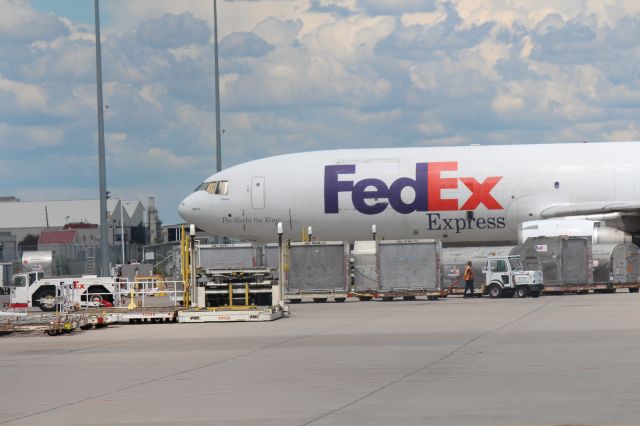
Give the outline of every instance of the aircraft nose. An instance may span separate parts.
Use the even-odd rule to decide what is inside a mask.
[[[194,203],[193,196],[189,195],[181,202],[178,208],[179,215],[188,223],[193,223],[193,207]]]

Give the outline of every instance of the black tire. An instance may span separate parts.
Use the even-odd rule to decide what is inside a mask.
[[[640,288],[629,288],[628,291],[629,289],[629,293],[638,293],[640,290]]]
[[[529,289],[526,287],[518,287],[516,290],[516,296],[519,298],[525,298],[527,297],[529,293]]]
[[[297,304],[301,303],[302,300],[300,299],[290,299],[290,303],[293,304]]]
[[[44,290],[37,295],[39,296],[35,298],[38,302],[38,304],[41,310],[47,312],[55,311],[56,307],[55,298],[55,290]]]
[[[337,297],[334,299],[336,303],[344,303],[346,300],[346,298],[344,297]]]
[[[488,294],[489,293],[490,298],[498,298],[502,297],[503,293],[503,291],[502,287],[497,284],[493,284],[489,286]]]
[[[434,301],[439,300],[439,297],[435,296],[428,296],[427,299],[429,301]]]
[[[325,303],[327,300],[327,298],[313,298],[313,301],[316,303]]]
[[[359,300],[364,302],[367,301],[371,301],[372,299],[372,297],[370,296],[358,296]]]
[[[416,300],[416,296],[403,296],[403,300],[406,301],[414,301]]]
[[[394,297],[388,296],[386,296],[381,299],[386,302],[393,301]]]
[[[104,300],[104,296],[103,295],[90,292],[89,294],[88,292],[88,301],[91,302],[95,302],[99,304]]]
[[[79,329],[84,330],[91,330],[89,329],[93,328],[93,324],[87,324],[79,327],[81,328]]]
[[[538,290],[536,291],[532,291],[530,292],[530,296],[533,298],[538,298],[540,295],[540,291]]]

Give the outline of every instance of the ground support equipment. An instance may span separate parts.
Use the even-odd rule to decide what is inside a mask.
[[[430,289],[392,289],[394,290],[382,291],[370,291],[350,293],[350,297],[357,297],[362,301],[366,301],[374,299],[381,299],[384,301],[391,301],[397,298],[401,298],[408,301],[414,300],[418,297],[425,297],[429,300],[437,300],[441,298],[445,298],[449,295],[446,289],[442,290]]]
[[[338,303],[345,302],[347,297],[349,296],[349,293],[345,291],[328,290],[326,291],[290,291],[285,293],[285,300],[291,303],[300,303],[304,301],[312,301],[318,303],[322,303],[331,300]]]
[[[219,322],[247,322],[272,321],[283,317],[285,312],[289,312],[285,305],[284,309],[279,306],[268,307],[254,306],[225,306],[221,307],[202,308],[183,310],[179,311],[177,315],[177,322],[182,323],[196,323]]]

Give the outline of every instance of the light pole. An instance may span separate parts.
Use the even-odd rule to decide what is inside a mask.
[[[104,124],[101,61],[100,27],[99,20],[99,0],[94,0],[95,21],[96,65],[97,109],[98,119],[99,181],[100,203],[100,230],[101,264],[100,276],[107,276],[109,271],[108,232],[107,204],[105,150],[104,133]]]
[[[222,170],[221,143],[220,107],[219,82],[218,46],[217,16],[217,0],[213,0],[213,5],[214,21],[213,25],[214,31],[214,67],[215,89],[215,101],[216,123],[216,171],[218,172]]]
[[[124,232],[124,228],[123,219],[124,221],[123,212],[123,203],[121,199],[120,202],[120,225],[121,241],[122,259],[122,263],[124,266],[125,262],[125,255],[124,236],[125,238]]]

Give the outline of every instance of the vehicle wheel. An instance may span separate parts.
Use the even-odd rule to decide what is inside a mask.
[[[334,299],[336,303],[342,303],[346,301],[346,298],[342,297],[338,297]]]
[[[435,296],[428,296],[427,299],[429,301],[434,301],[439,300],[439,297]]]
[[[382,300],[387,302],[389,301],[393,301],[394,297],[386,296],[387,297],[383,297]]]
[[[290,303],[293,304],[297,304],[301,303],[301,299],[290,299]]]
[[[102,295],[93,293],[89,293],[89,302],[96,303],[100,304],[98,303],[102,302],[103,298]]]
[[[93,324],[87,324],[79,327],[81,328],[79,329],[84,330],[91,330],[89,329],[93,328]]]
[[[364,302],[365,301],[371,301],[372,299],[372,297],[370,296],[358,296],[359,300]]]
[[[39,298],[37,298],[39,301],[39,306],[42,311],[48,311],[46,312],[54,311],[56,307],[55,294],[54,290],[46,290],[41,292]]]
[[[416,300],[416,296],[403,296],[403,300],[408,301],[414,301]]]
[[[640,289],[640,288],[629,288],[629,293],[638,293]]]
[[[529,292],[527,287],[518,287],[516,290],[516,296],[519,298],[526,298]]]
[[[489,288],[489,294],[491,298],[500,298],[502,295],[503,291],[501,287],[500,286],[496,284],[492,284]]]
[[[540,295],[540,291],[532,291],[531,293],[530,291],[530,296],[533,298],[538,298]]]
[[[323,303],[327,301],[327,298],[313,298],[313,301],[316,303]]]

